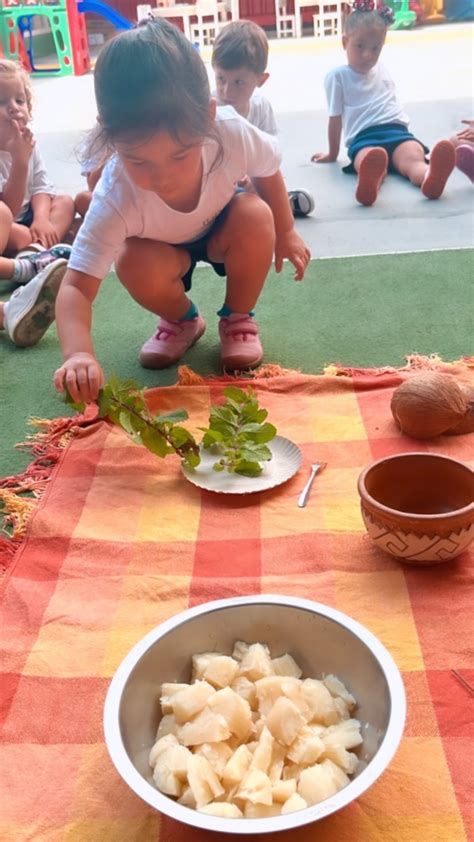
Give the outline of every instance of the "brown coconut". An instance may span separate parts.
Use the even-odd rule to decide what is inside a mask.
[[[392,397],[391,406],[392,415],[402,432],[414,438],[427,439],[445,433],[460,434],[474,431],[474,387],[458,383],[453,376],[437,372],[422,372],[408,379],[395,390]]]

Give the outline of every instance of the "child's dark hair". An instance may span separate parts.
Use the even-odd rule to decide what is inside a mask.
[[[212,58],[212,64],[225,70],[232,70],[244,67],[259,75],[266,70],[268,58],[268,41],[264,30],[254,22],[242,20],[231,22],[222,29],[214,43]]]
[[[0,78],[4,76],[18,75],[22,82],[24,90],[26,103],[30,118],[32,115],[32,90],[28,73],[23,68],[21,64],[13,60],[2,58],[0,58]]]
[[[206,69],[198,53],[177,27],[164,20],[147,20],[131,30],[120,33],[106,44],[100,52],[95,68],[95,93],[101,130],[95,137],[93,147],[86,150],[85,156],[95,155],[103,149],[113,150],[116,143],[139,141],[160,132],[168,132],[178,143],[189,143],[192,139],[214,138],[220,145],[215,124],[210,113],[210,90]]]
[[[344,27],[344,34],[348,36],[352,35],[355,32],[363,29],[370,30],[376,29],[381,31],[386,32],[388,27],[385,21],[378,11],[367,11],[369,12],[355,10],[345,18]]]
[[[350,36],[355,32],[362,29],[376,29],[386,32],[389,26],[393,23],[394,15],[392,8],[381,3],[376,0],[354,0],[352,7],[352,11],[345,19],[343,28],[344,30],[344,35]]]

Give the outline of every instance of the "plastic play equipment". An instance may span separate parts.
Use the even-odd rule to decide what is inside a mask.
[[[90,69],[90,59],[84,13],[90,12],[106,18],[118,29],[131,29],[133,25],[108,5],[98,0],[52,0],[44,2],[35,2],[35,0],[0,0],[0,35],[5,56],[22,63],[26,69],[38,75],[82,75]],[[57,57],[58,65],[52,68],[41,67],[36,64],[34,53],[33,22],[34,17],[44,17],[49,23],[54,47]]]
[[[415,25],[417,16],[415,11],[410,10],[409,0],[389,0],[388,5],[393,9],[394,15],[394,21],[390,28],[393,29],[403,29],[410,28]]]

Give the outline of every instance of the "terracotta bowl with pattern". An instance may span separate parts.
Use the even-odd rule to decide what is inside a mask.
[[[377,546],[399,559],[412,564],[430,564],[447,562],[461,554],[469,545],[474,537],[474,473],[469,465],[449,457],[427,452],[415,452],[396,455],[379,460],[366,467],[359,476],[358,483],[362,515],[367,531]]]

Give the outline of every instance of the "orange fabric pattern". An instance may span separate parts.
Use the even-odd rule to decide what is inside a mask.
[[[404,739],[389,768],[369,791],[341,812],[291,834],[291,842],[432,842],[462,842],[472,837],[474,716],[472,694],[452,675],[453,668],[474,684],[472,625],[473,586],[472,551],[445,565],[420,568],[399,563],[376,548],[365,533],[355,484],[360,470],[371,460],[402,451],[431,450],[473,462],[473,436],[446,437],[422,443],[401,436],[391,418],[388,402],[401,375],[392,373],[349,377],[282,376],[253,383],[278,432],[298,444],[304,456],[301,471],[285,485],[262,493],[237,497],[203,492],[185,480],[175,457],[160,460],[103,421],[78,429],[61,454],[2,585],[2,621],[0,839],[15,842],[103,842],[214,842],[214,835],[186,827],[158,814],[129,791],[112,766],[103,741],[102,710],[108,684],[119,663],[133,645],[160,622],[190,606],[212,599],[259,593],[280,593],[315,599],[350,614],[377,635],[400,667],[407,693],[408,713]],[[195,430],[207,421],[209,405],[222,395],[223,380],[201,384],[170,387],[149,391],[150,405],[161,412],[184,407]],[[297,497],[308,475],[310,462],[325,460],[328,468],[316,478],[306,509],[296,508]]]

